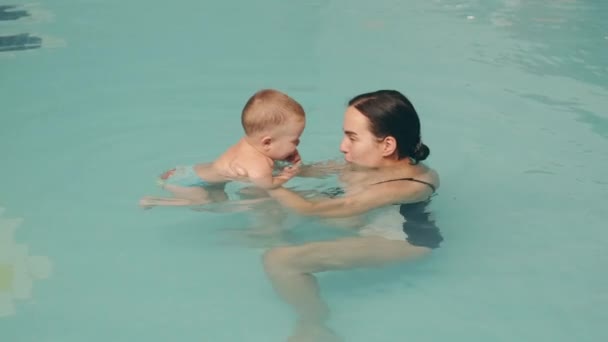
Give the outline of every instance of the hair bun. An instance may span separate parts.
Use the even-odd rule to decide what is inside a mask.
[[[416,146],[416,147],[411,156],[410,157],[417,163],[424,160],[429,156],[430,152],[430,150],[428,146],[421,142]]]

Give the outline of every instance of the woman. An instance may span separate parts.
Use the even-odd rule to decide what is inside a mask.
[[[333,270],[375,266],[419,257],[438,247],[442,239],[438,229],[425,211],[430,198],[439,186],[439,177],[435,171],[420,163],[429,155],[429,148],[421,142],[419,118],[411,102],[399,92],[390,90],[382,90],[353,97],[344,114],[344,135],[340,148],[346,163],[339,171],[344,188],[337,191],[343,196],[312,201],[282,187],[269,191],[270,196],[283,205],[301,214],[325,218],[352,218],[371,212],[371,221],[358,227],[359,237],[272,248],[264,255],[264,265],[271,282],[280,296],[295,309],[299,317],[299,322],[292,340],[309,340],[314,335],[322,334],[329,338],[329,332],[323,324],[328,315],[328,309],[320,296],[314,273]]]

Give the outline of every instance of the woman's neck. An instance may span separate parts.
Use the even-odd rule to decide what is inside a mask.
[[[415,164],[411,162],[410,158],[404,158],[400,159],[394,158],[385,158],[387,159],[383,159],[378,168],[378,169],[387,168],[416,168]]]
[[[415,169],[419,167],[412,163],[409,158],[397,159],[396,158],[392,159],[386,158],[388,159],[384,159],[375,166],[364,166],[352,163],[349,163],[349,169],[353,171],[364,171],[362,172],[370,171],[379,171],[387,169],[397,169],[401,170],[408,169]]]
[[[404,159],[387,161],[378,166],[373,168],[350,164],[348,170],[341,179],[346,184],[353,185],[357,183],[362,186],[365,186],[393,179],[415,177],[425,172],[426,168],[423,164],[412,164],[409,159]]]

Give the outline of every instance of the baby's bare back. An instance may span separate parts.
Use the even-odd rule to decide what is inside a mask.
[[[198,176],[207,182],[212,183],[223,183],[231,181],[248,181],[251,175],[258,175],[267,173],[271,176],[273,164],[272,160],[261,153],[242,140],[227,150],[217,159],[211,163],[196,165],[195,170]]]

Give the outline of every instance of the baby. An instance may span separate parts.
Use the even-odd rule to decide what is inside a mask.
[[[257,188],[268,189],[278,187],[294,176],[298,167],[285,167],[278,176],[273,176],[275,161],[286,161],[298,166],[300,162],[300,156],[297,150],[299,139],[305,127],[305,112],[300,104],[285,94],[276,90],[266,89],[257,92],[248,100],[242,112],[241,120],[246,135],[221,155],[218,159],[211,163],[177,167],[162,174],[159,180],[162,187],[173,194],[174,198],[144,197],[140,200],[140,205],[145,208],[156,206],[189,206],[221,201],[227,199],[224,189],[226,183],[234,180],[254,183]]]

